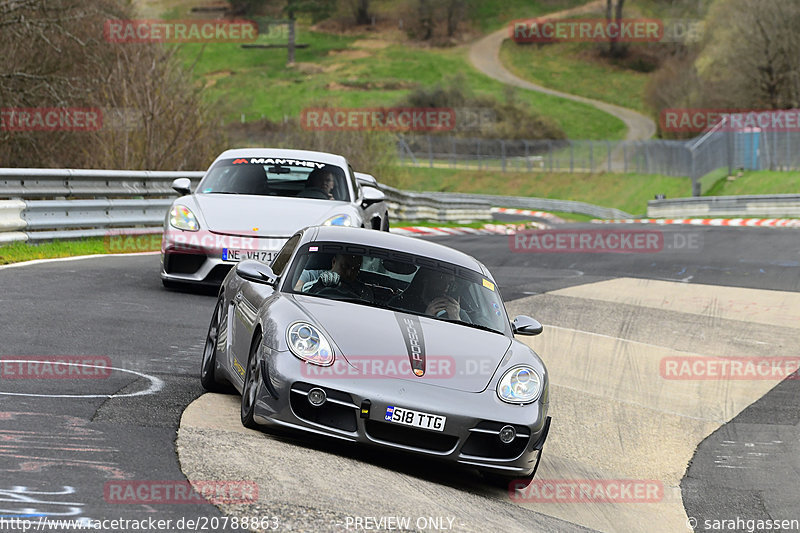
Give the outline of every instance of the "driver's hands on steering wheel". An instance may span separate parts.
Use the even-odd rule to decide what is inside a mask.
[[[335,272],[331,271],[326,271],[321,273],[319,279],[324,287],[335,287],[339,286],[341,280],[339,274]]]
[[[459,301],[449,296],[444,295],[433,299],[428,305],[425,313],[434,316],[441,316],[446,315],[449,319],[460,320],[460,306]]]

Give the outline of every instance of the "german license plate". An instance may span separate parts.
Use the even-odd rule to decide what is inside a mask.
[[[445,416],[431,414],[394,406],[388,406],[386,410],[385,421],[436,431],[443,431],[445,426],[446,418]]]
[[[245,260],[252,259],[265,263],[270,263],[278,252],[276,251],[250,250],[242,250],[226,248],[223,248],[222,253],[222,261],[237,262]]]

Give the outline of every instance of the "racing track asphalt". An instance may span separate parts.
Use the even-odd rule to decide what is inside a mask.
[[[69,355],[108,356],[112,365],[163,380],[163,390],[147,395],[115,399],[0,396],[0,467],[3,471],[0,496],[14,496],[18,501],[3,501],[3,515],[27,509],[54,517],[69,511],[83,517],[173,518],[221,515],[213,505],[126,505],[104,501],[104,484],[113,479],[152,480],[184,479],[184,470],[194,479],[231,479],[238,462],[285,451],[274,486],[262,486],[264,495],[279,493],[275,504],[233,511],[277,514],[300,530],[334,529],[344,515],[360,514],[347,497],[339,498],[349,473],[386,510],[411,513],[415,502],[442,502],[428,514],[464,516],[456,529],[475,530],[488,526],[476,521],[476,510],[507,519],[524,517],[529,529],[566,530],[568,524],[536,512],[560,516],[557,504],[513,506],[502,491],[484,488],[478,475],[422,461],[397,466],[397,459],[386,454],[300,438],[248,432],[228,417],[222,426],[225,441],[207,449],[183,448],[180,465],[176,452],[176,432],[183,409],[202,394],[197,377],[201,347],[214,299],[207,295],[165,291],[157,278],[157,255],[59,261],[0,269],[2,355],[16,357]],[[745,316],[735,316],[737,301],[713,296],[711,305],[690,316],[682,310],[638,306],[598,299],[579,292],[620,278],[657,280],[711,290],[744,287],[759,289],[758,296],[800,292],[797,230],[669,227],[664,234],[695,233],[702,235],[702,251],[677,250],[652,254],[542,254],[510,253],[508,237],[487,235],[436,238],[440,242],[468,252],[484,262],[495,275],[510,309],[525,308],[544,323],[566,329],[551,328],[531,342],[548,347],[547,335],[556,340],[569,328],[639,343],[672,336],[675,349],[711,354],[719,342],[726,356],[736,350],[763,356],[776,346],[785,352],[796,341],[765,309],[745,308]],[[701,443],[680,486],[686,515],[704,518],[729,516],[791,518],[797,517],[798,455],[797,381],[784,381],[759,400],[772,384],[754,384],[755,390],[734,393],[721,422],[738,415]],[[115,371],[107,380],[0,380],[0,392],[35,392],[43,395],[136,392],[149,388],[154,381]],[[546,450],[542,473],[551,475],[555,466],[581,465],[581,459]],[[186,427],[186,442],[209,442],[215,432],[203,427]],[[647,462],[646,449],[610,460],[610,468],[621,462]],[[20,491],[52,491],[32,504],[20,503]],[[212,418],[212,408],[235,409],[235,397],[224,397],[203,413]],[[605,516],[576,517],[606,530]],[[563,370],[550,352],[539,348],[548,366]],[[640,444],[677,435],[640,435]],[[398,495],[393,501],[374,496],[390,489]],[[748,310],[755,319],[767,312],[769,321],[747,321]],[[739,463],[719,468],[721,455]],[[297,492],[303,504],[291,505],[293,492]],[[336,475],[314,465],[333,465]],[[298,490],[305,486],[322,490],[311,493]],[[721,453],[733,445],[741,453]],[[566,436],[591,429],[582,426]],[[654,464],[653,479],[661,472]]]

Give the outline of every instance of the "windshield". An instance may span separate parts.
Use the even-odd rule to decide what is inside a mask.
[[[202,194],[237,194],[303,198],[308,199],[350,201],[344,170],[340,167],[312,161],[275,158],[238,158],[221,160],[215,163],[198,187],[198,192]]]
[[[297,254],[288,275],[285,289],[293,293],[338,300],[415,314],[506,334],[509,330],[507,314],[494,283],[479,273],[459,266],[425,257],[383,249],[334,243],[314,243],[308,245]]]

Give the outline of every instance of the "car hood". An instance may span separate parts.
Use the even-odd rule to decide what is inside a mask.
[[[316,297],[295,295],[295,301],[311,319],[314,324],[321,327],[336,346],[334,350],[345,359],[346,363],[339,356],[329,372],[333,375],[358,379],[404,379],[469,392],[480,392],[486,389],[512,341],[503,335],[431,318],[394,311]],[[415,375],[414,368],[424,371],[422,376]]]
[[[283,237],[287,237],[303,227],[319,224],[331,217],[341,214],[353,214],[353,209],[347,202],[282,197],[210,194],[199,194],[194,197],[206,229],[222,234],[252,234],[256,227],[256,235]]]

